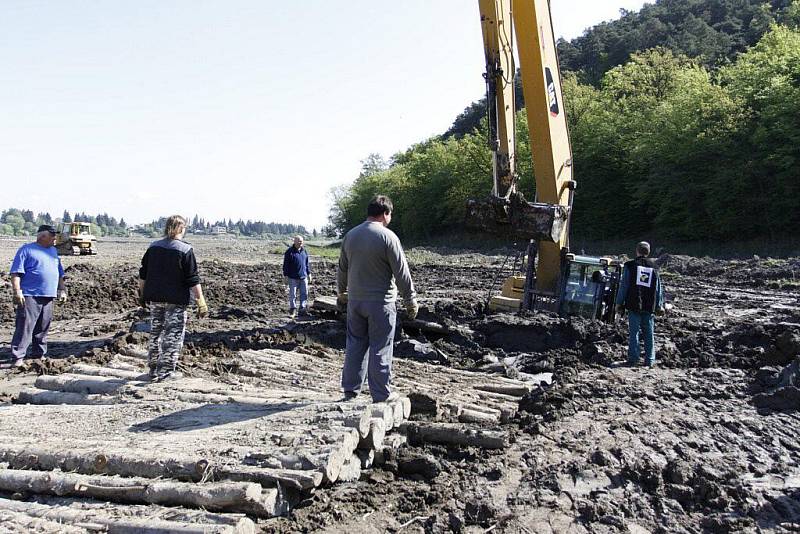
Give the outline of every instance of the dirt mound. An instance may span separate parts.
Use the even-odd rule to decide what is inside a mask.
[[[656,259],[656,263],[659,268],[665,271],[689,276],[718,274],[724,270],[720,262],[709,257],[700,258],[682,255],[663,254]]]
[[[800,259],[796,258],[784,259],[760,258],[756,256],[746,260],[722,260],[705,257],[700,258],[682,255],[663,254],[655,260],[657,264],[664,272],[696,277],[713,277],[738,286],[760,287],[765,286],[777,289],[785,288],[796,289],[800,288]]]

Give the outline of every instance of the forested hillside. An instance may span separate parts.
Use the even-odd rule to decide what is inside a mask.
[[[709,239],[781,238],[792,234],[800,221],[800,39],[800,0],[763,2],[750,0],[666,0],[625,15],[620,20],[599,25],[571,43],[561,43],[565,105],[571,133],[577,181],[573,235],[592,238],[650,236],[690,240]],[[334,190],[330,224],[341,233],[362,220],[367,198],[379,191],[394,197],[396,209],[393,227],[406,238],[417,240],[461,227],[467,198],[485,197],[490,187],[491,161],[486,142],[482,103],[473,103],[457,118],[449,133],[423,141],[387,162],[375,154],[366,159],[360,175],[351,186]],[[526,196],[534,195],[525,109],[518,112],[521,165],[520,174]]]

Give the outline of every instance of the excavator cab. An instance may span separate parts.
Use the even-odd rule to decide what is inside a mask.
[[[566,254],[561,279],[561,297],[559,305],[559,315],[579,316],[613,323],[616,314],[614,305],[621,275],[621,266],[618,261],[607,258],[570,254]]]

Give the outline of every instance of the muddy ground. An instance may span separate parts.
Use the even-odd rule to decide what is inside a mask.
[[[359,482],[342,484],[314,494],[287,518],[261,523],[263,531],[410,532],[799,532],[800,524],[800,261],[762,258],[733,261],[673,256],[659,258],[672,312],[657,323],[657,365],[654,369],[624,367],[627,329],[624,322],[611,325],[539,315],[486,314],[484,302],[504,257],[420,249],[409,253],[422,307],[421,318],[468,329],[448,336],[425,336],[415,331],[399,332],[395,355],[479,372],[508,374],[554,372],[554,381],[522,399],[520,415],[506,427],[514,435],[511,448],[498,452],[430,446],[404,448],[382,468],[370,471]],[[293,322],[287,318],[276,242],[205,238],[194,241],[212,315],[208,319],[190,321],[182,367],[189,375],[204,376],[237,372],[235,349],[272,347],[290,350],[341,350],[344,344],[343,325],[334,317],[319,315]],[[0,372],[0,401],[11,402],[17,389],[43,372],[58,372],[77,360],[98,362],[112,354],[111,345],[145,339],[135,300],[136,267],[146,240],[118,240],[101,243],[101,257],[66,259],[70,300],[57,308],[51,338],[50,359]],[[335,266],[331,260],[313,260],[313,294],[334,295]],[[13,326],[11,304],[0,304],[0,351],[7,352]],[[6,265],[20,241],[0,240],[0,260]],[[7,295],[7,275],[0,276],[0,294]]]

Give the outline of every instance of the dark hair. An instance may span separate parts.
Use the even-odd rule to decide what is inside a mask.
[[[368,217],[380,217],[381,215],[388,214],[393,211],[393,205],[391,199],[384,195],[376,195],[370,202],[367,208]]]

